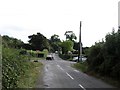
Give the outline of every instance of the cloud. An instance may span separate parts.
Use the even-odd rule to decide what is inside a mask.
[[[65,38],[64,33],[69,30],[73,31],[76,35],[78,38],[79,34],[79,22],[82,21],[82,41],[84,46],[88,46],[92,45],[96,41],[100,40],[104,38],[105,34],[111,31],[112,27],[116,27],[116,23],[118,23],[117,15],[118,9],[117,5],[119,1],[111,0],[63,0],[19,0],[21,1],[13,0],[2,0],[0,4],[0,33],[4,35],[5,34],[9,35],[10,36],[16,37],[21,40],[27,42],[29,34],[30,35],[35,34],[38,32],[42,33],[42,34],[48,38],[50,38],[50,36],[54,34],[58,34],[62,40],[63,39]]]

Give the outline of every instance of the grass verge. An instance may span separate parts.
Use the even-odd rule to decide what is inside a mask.
[[[87,69],[88,67],[86,62],[79,62],[81,63],[77,63],[72,66],[73,67],[83,72],[87,72]]]
[[[28,68],[25,73],[25,74],[21,76],[18,82],[19,83],[17,83],[19,88],[34,88],[37,80],[38,78],[43,65],[43,64],[39,62],[40,63],[36,62],[29,62],[27,63],[31,65],[31,68]]]
[[[32,60],[44,60],[45,58],[44,57],[42,58],[33,57],[29,59]]]

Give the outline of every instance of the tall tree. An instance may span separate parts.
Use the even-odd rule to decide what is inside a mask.
[[[37,35],[34,34],[27,37],[31,40],[28,41],[29,43],[33,48],[33,50],[39,50],[48,49],[49,51],[49,45],[48,41],[46,37],[40,33],[35,34]]]
[[[53,34],[55,35],[52,35],[50,39],[52,43],[53,42],[60,42],[59,35]]]
[[[53,52],[56,51],[60,50],[59,49],[59,43],[61,42],[59,38],[59,35],[53,34],[55,35],[52,35],[49,41]]]
[[[73,41],[77,39],[76,35],[72,32],[74,31],[66,31],[64,35],[66,36],[66,40],[70,40]]]

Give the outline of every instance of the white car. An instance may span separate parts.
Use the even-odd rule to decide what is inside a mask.
[[[88,59],[86,57],[82,56],[82,62],[86,61]],[[78,57],[73,57],[73,60],[71,60],[77,62],[78,61]],[[80,61],[80,56],[79,59]]]
[[[53,56],[51,55],[47,55],[46,60],[54,60]]]
[[[55,51],[55,54],[58,54],[58,51]]]

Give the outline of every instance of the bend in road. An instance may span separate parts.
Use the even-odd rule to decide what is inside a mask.
[[[86,90],[86,88],[114,88],[114,87],[100,80],[93,77],[89,76],[86,74],[71,67],[71,65],[75,63],[75,62],[66,61],[61,59],[61,58],[58,57],[58,55],[54,54],[54,60],[50,61],[45,60],[41,60],[41,61],[44,65],[43,78],[43,83],[44,83],[42,87],[47,88],[81,88],[82,90]],[[41,88],[41,85],[38,85],[37,88]]]

